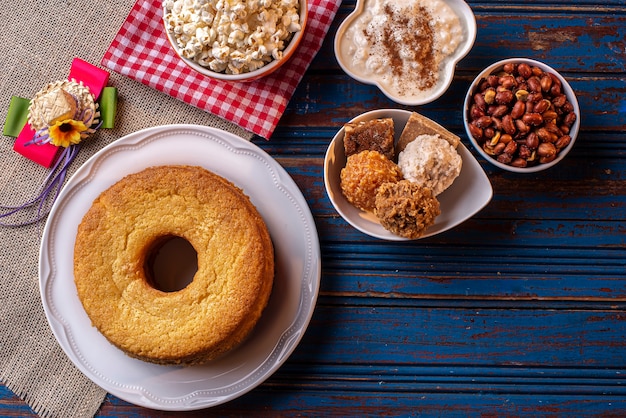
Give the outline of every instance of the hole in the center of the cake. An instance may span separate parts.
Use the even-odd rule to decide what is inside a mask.
[[[173,292],[181,290],[188,286],[192,281],[194,276],[198,269],[197,253],[193,246],[186,239],[176,236],[166,236],[156,241],[150,250],[146,259],[145,272],[149,283],[155,288],[164,292]]]

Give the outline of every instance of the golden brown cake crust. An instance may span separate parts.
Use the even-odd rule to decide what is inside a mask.
[[[180,166],[158,166],[127,176],[102,193],[95,201],[79,225],[74,252],[74,274],[78,295],[94,326],[112,343],[132,357],[160,364],[196,364],[210,360],[232,349],[245,339],[257,322],[269,299],[274,278],[274,251],[266,225],[255,207],[241,190],[225,179],[200,167]],[[182,237],[191,243],[198,255],[198,270],[189,286],[175,292],[163,292],[151,286],[146,276],[145,262],[153,242],[167,236]]]

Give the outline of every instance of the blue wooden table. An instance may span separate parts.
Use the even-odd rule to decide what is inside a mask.
[[[345,0],[323,46],[296,93],[271,141],[254,140],[288,170],[303,192],[315,217],[322,250],[322,274],[319,300],[306,335],[287,363],[259,387],[230,403],[184,416],[265,416],[288,415],[313,416],[445,415],[468,416],[623,416],[626,412],[626,6],[622,0],[573,2],[564,0],[503,2],[495,1],[469,2],[477,17],[478,35],[472,51],[460,63],[449,92],[431,104],[418,107],[400,106],[389,101],[374,87],[353,81],[336,65],[331,42],[341,20],[354,9],[355,1]],[[569,156],[555,168],[537,174],[521,175],[501,171],[479,158],[492,183],[495,195],[489,205],[465,223],[439,236],[409,243],[386,242],[370,238],[349,226],[334,210],[323,188],[323,156],[333,135],[346,121],[365,111],[387,107],[418,110],[461,136],[466,146],[471,147],[462,127],[462,101],[469,84],[483,67],[504,58],[520,56],[541,60],[561,72],[577,93],[583,121],[578,141]],[[175,416],[180,414],[146,410],[108,395],[99,416]],[[29,408],[2,386],[0,390],[0,415],[30,415]]]

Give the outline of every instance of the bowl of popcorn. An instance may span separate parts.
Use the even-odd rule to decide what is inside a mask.
[[[414,240],[429,237],[451,229],[478,213],[492,199],[493,191],[489,180],[477,161],[461,142],[459,137],[432,120],[418,113],[400,109],[380,109],[361,114],[344,125],[333,138],[325,155],[324,170],[324,181],[327,193],[335,209],[354,228],[372,237],[394,241]]]
[[[163,21],[168,39],[176,53],[184,63],[196,71],[211,78],[225,81],[246,82],[256,80],[272,73],[288,61],[295,51],[304,35],[307,18],[307,0],[260,0],[256,1],[234,0],[229,1],[213,0],[163,0]]]
[[[570,152],[576,140],[580,126],[580,110],[575,93],[567,81],[555,70],[542,62],[525,58],[511,58],[494,63],[481,72],[476,78],[467,92],[464,103],[464,123],[466,132],[475,149],[490,163],[504,170],[520,173],[531,173],[547,169],[557,164]]]
[[[374,84],[389,98],[397,103],[407,105],[419,105],[431,102],[443,95],[451,84],[457,63],[470,51],[475,41],[477,30],[475,17],[470,7],[462,0],[410,0],[399,2],[391,0],[357,0],[356,8],[339,26],[334,41],[334,50],[337,61],[344,71],[355,80],[368,84]]]

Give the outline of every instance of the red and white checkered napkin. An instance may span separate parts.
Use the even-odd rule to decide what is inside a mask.
[[[102,59],[101,64],[105,67],[172,96],[187,103],[212,113],[234,123],[247,130],[266,138],[271,136],[305,71],[321,47],[324,38],[341,2],[336,0],[310,0],[305,35],[294,54],[287,63],[270,75],[254,82],[240,83],[229,83],[211,79],[195,72],[180,60],[167,39],[162,21],[162,2],[158,0],[138,0]]]

